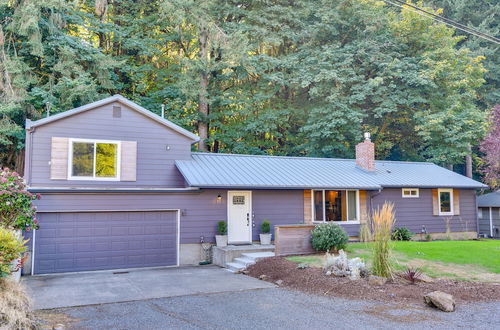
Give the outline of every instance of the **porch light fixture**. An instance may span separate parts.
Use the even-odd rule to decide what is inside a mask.
[[[222,200],[222,198],[221,194],[218,194],[217,197],[216,201],[217,199],[217,203],[220,203]]]

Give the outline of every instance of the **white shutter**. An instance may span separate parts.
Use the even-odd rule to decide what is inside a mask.
[[[53,180],[67,180],[68,176],[68,159],[69,139],[62,137],[52,137],[51,148],[50,178]]]
[[[120,181],[136,181],[137,161],[137,141],[121,141],[121,168]]]

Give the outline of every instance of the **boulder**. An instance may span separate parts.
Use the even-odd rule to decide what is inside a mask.
[[[435,282],[434,281],[434,279],[425,274],[421,274],[416,278],[416,282],[431,283]]]
[[[279,286],[282,286],[283,284],[283,280],[280,279],[276,281],[275,284]]]
[[[370,275],[368,278],[368,283],[371,285],[376,286],[380,286],[384,285],[387,281],[387,278],[373,275]]]
[[[264,274],[260,275],[259,278],[260,280],[264,280],[264,281],[268,279],[268,276]]]
[[[428,305],[439,309],[446,312],[453,312],[456,306],[455,301],[452,295],[439,291],[434,291],[425,295],[424,296],[424,302]]]

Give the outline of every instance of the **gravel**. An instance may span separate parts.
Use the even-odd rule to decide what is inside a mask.
[[[459,328],[492,329],[499,327],[495,316],[500,314],[500,302],[461,304],[454,313],[446,313],[422,306],[398,304],[396,305],[370,301],[361,301],[315,295],[281,288],[265,289],[155,299],[131,302],[78,307],[41,311],[37,312],[38,317],[45,320],[44,327],[52,327],[51,322],[58,322],[62,319],[66,320],[66,329],[227,329],[303,329],[326,328],[359,329],[419,329],[424,328],[442,329]]]

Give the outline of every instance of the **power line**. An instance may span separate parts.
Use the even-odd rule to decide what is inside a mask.
[[[444,23],[448,23],[456,28],[463,30],[461,31],[467,30],[469,31],[464,31],[470,33],[477,35],[478,34],[495,42],[498,43],[500,42],[500,39],[482,32],[473,28],[471,28],[453,20],[447,18],[443,16],[438,15],[416,6],[410,3],[405,3],[404,1],[398,0],[393,0],[398,3],[415,9],[419,11],[423,12],[436,18]]]
[[[393,0],[399,3],[395,3],[389,0],[382,0],[385,2],[394,6],[405,9],[423,16],[445,24],[449,26],[462,31],[468,33],[497,44],[500,44],[500,39],[495,37],[466,26],[462,24],[447,18],[434,14],[416,6],[397,0]],[[409,9],[411,8],[416,10]]]

